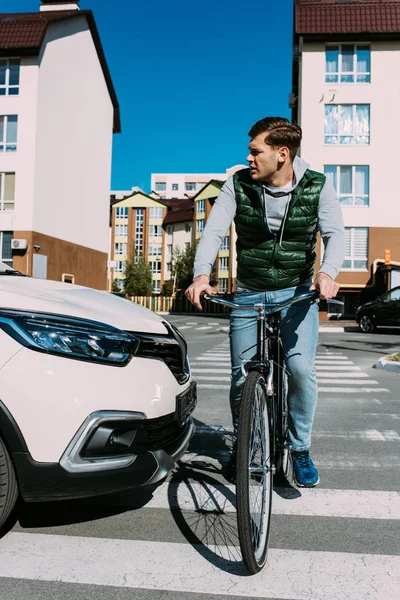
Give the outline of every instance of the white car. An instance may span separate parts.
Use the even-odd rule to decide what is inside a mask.
[[[175,327],[159,316],[137,305],[109,293],[74,285],[22,276],[4,263],[0,263],[0,528],[5,522],[13,509],[18,493],[27,502],[88,497],[155,483],[163,479],[186,450],[195,429],[191,415],[196,403],[196,385],[191,379],[185,340]]]

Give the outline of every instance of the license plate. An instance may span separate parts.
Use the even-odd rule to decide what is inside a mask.
[[[176,397],[177,416],[178,420],[180,426],[183,426],[187,421],[190,415],[193,411],[196,405],[197,401],[197,389],[196,382],[192,382],[188,389],[184,392]]]

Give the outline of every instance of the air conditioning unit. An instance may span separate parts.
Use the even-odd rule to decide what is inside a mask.
[[[28,243],[26,239],[15,239],[15,238],[11,240],[11,248],[14,250],[26,250],[28,247]]]

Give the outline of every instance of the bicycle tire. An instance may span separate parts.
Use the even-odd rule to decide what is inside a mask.
[[[237,441],[236,472],[236,493],[238,532],[241,551],[244,563],[249,572],[254,574],[260,571],[266,563],[270,529],[273,481],[272,480],[270,415],[265,379],[259,371],[250,371],[242,389]],[[255,494],[257,489],[262,490]]]
[[[18,495],[18,488],[14,469],[9,455],[5,446],[0,437],[0,529],[1,529],[9,517],[15,505]]]

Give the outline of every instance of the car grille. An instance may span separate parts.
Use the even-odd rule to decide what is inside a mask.
[[[137,429],[138,429],[133,446],[133,450],[138,453],[142,450],[150,451],[154,451],[162,449],[167,450],[179,440],[180,436],[184,434],[188,425],[186,424],[182,427],[179,426],[174,414],[170,414],[165,416],[140,422]]]
[[[189,380],[189,366],[187,356],[186,343],[173,330],[168,328],[170,334],[148,334],[132,331],[128,332],[136,337],[140,343],[135,355],[141,357],[162,360],[167,366],[173,374],[178,383],[182,384]]]

